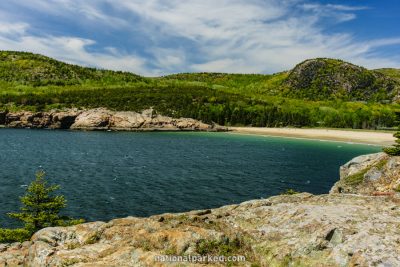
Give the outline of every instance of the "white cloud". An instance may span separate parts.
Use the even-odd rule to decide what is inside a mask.
[[[106,68],[128,70],[142,74],[155,75],[178,72],[198,71],[268,73],[289,69],[302,60],[317,57],[330,57],[343,59],[371,68],[384,67],[400,67],[399,57],[384,56],[379,52],[383,47],[400,44],[400,38],[377,39],[358,41],[351,32],[331,33],[328,26],[357,18],[357,12],[369,7],[328,4],[324,5],[304,0],[176,0],[91,0],[74,1],[68,0],[14,0],[19,6],[71,20],[75,19],[99,34],[105,31],[118,31],[123,33],[127,42],[114,46],[106,45],[95,52],[90,48],[94,46],[101,48],[102,42],[74,36],[55,36],[29,30],[25,22],[15,23],[0,23],[0,49],[30,50],[70,62]],[[117,47],[136,47],[136,43],[130,43],[131,37],[140,35],[145,48],[137,48],[137,53],[120,52]]]
[[[13,23],[4,22],[0,23],[0,34],[5,35],[19,35],[25,33],[26,29],[30,26],[26,23]]]
[[[112,48],[108,48],[114,51],[113,53],[101,53],[89,52],[87,48],[96,43],[95,41],[87,39],[72,37],[64,37],[47,36],[41,37],[29,35],[25,35],[23,31],[14,31],[19,33],[12,38],[7,37],[1,30],[0,32],[0,50],[27,51],[41,54],[61,60],[70,63],[115,70],[122,70],[146,74],[153,74],[148,70],[146,69],[144,60],[138,56],[121,54],[117,52]],[[11,29],[15,28],[18,29],[18,24],[12,26],[10,23],[9,28]],[[2,22],[0,25],[4,25]]]
[[[269,73],[291,68],[302,60],[315,57],[329,57],[340,58],[365,65],[371,68],[385,64],[389,66],[399,66],[398,60],[394,59],[382,58],[372,53],[384,45],[399,44],[398,38],[357,42],[352,35],[348,33],[329,34],[321,21],[330,17],[333,23],[339,23],[357,18],[354,11],[367,9],[363,6],[357,6],[308,4],[303,1],[247,0],[194,0],[186,1],[172,0],[167,2],[160,0],[149,0],[145,2],[139,1],[120,1],[118,7],[130,10],[142,19],[146,25],[152,25],[144,30],[151,28],[159,30],[154,35],[160,34],[164,38],[182,37],[192,41],[192,47],[185,49],[188,59],[192,53],[197,53],[197,63],[186,62],[186,71],[258,72],[265,72]]]
[[[369,9],[368,7],[364,6],[349,6],[343,5],[331,4],[327,4],[326,7],[337,10],[344,11],[356,11]]]

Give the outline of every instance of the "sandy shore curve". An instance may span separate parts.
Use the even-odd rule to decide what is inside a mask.
[[[325,129],[311,128],[307,129],[299,128],[272,128],[250,127],[229,127],[230,133],[274,136],[278,136],[309,139],[325,140],[358,143],[386,146],[394,144],[395,138],[393,137],[393,133],[381,131],[365,130],[349,130],[345,129],[341,130],[337,129]]]

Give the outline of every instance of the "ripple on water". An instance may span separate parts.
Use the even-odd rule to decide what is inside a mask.
[[[38,169],[44,169],[51,181],[62,186],[62,193],[68,198],[68,207],[65,212],[74,217],[83,217],[88,220],[109,220],[116,217],[131,216],[146,216],[159,213],[174,212],[215,207],[278,194],[289,188],[314,193],[326,193],[337,179],[339,166],[355,156],[379,151],[380,147],[332,142],[319,142],[297,139],[233,135],[222,133],[112,133],[90,132],[47,131],[0,129],[0,199],[0,219],[3,227],[13,226],[13,222],[6,218],[5,213],[18,210],[18,196],[22,194]]]

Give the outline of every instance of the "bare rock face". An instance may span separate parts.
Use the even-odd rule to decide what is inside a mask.
[[[8,113],[5,115],[5,119],[4,121],[7,126],[13,128],[46,128],[50,126],[52,122],[52,114],[48,113],[40,112],[36,113],[30,112],[19,112],[17,113]]]
[[[333,187],[330,192],[333,193],[348,193],[368,195],[391,194],[395,193],[396,191],[400,191],[400,157],[391,157],[384,153],[378,153],[376,154],[366,155],[354,158],[340,168],[340,179]]]
[[[71,129],[94,130],[107,130],[130,131],[178,131],[182,130],[187,131],[223,131],[227,128],[215,125],[209,125],[193,119],[187,118],[173,118],[156,114],[151,109],[145,110],[141,113],[131,112],[115,112],[104,109],[94,109],[85,111],[79,114],[71,128]]]
[[[135,130],[141,128],[146,121],[147,120],[152,117],[143,116],[142,114],[141,114],[134,112],[117,112],[109,119],[110,127],[111,128],[115,130]]]
[[[197,120],[186,118],[173,118],[157,114],[151,109],[145,110],[140,113],[134,112],[115,112],[101,107],[96,109],[84,110],[70,109],[62,111],[40,112],[35,113],[30,111],[13,113],[7,112],[0,112],[0,124],[10,128],[39,128],[62,129],[85,130],[103,130],[126,131],[227,131],[227,128],[217,125],[209,125]]]
[[[110,117],[112,116],[112,112],[111,112],[106,109],[98,108],[100,109],[96,109],[84,111],[78,115],[74,122],[71,126],[71,129],[78,130],[107,130],[108,128]]]
[[[117,266],[178,266],[174,263],[157,262],[156,255],[217,255],[224,254],[245,256],[247,261],[238,263],[239,266],[318,266],[400,266],[400,235],[399,231],[400,217],[399,199],[391,197],[379,197],[336,194],[315,196],[306,193],[289,196],[278,196],[267,199],[251,201],[236,205],[226,206],[218,209],[175,214],[167,214],[143,218],[131,217],[113,220],[107,223],[101,222],[88,223],[70,227],[46,228],[36,233],[25,249],[15,249],[16,245],[0,250],[0,263],[5,264],[19,263],[11,266]],[[216,263],[210,262],[208,266],[224,266]],[[192,263],[182,266],[204,266]]]
[[[77,117],[80,113],[81,112],[76,109],[72,109],[70,110],[59,112],[54,112],[52,115],[52,119],[53,117],[52,123],[49,128],[56,129],[70,129],[73,124],[74,124]]]

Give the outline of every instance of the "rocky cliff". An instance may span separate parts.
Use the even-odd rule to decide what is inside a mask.
[[[0,245],[0,265],[19,266],[197,266],[202,264],[185,262],[181,264],[156,261],[159,255],[176,255],[184,257],[190,255],[223,255],[230,256],[241,255],[247,258],[245,262],[234,263],[241,266],[400,266],[400,197],[398,193],[386,194],[373,194],[377,190],[384,192],[394,192],[392,189],[399,179],[399,157],[390,158],[383,154],[377,154],[356,158],[341,168],[341,181],[354,173],[364,172],[363,179],[351,193],[361,192],[363,194],[346,194],[347,189],[338,194],[336,185],[328,195],[314,195],[306,193],[291,195],[284,195],[227,206],[211,210],[195,211],[177,214],[166,214],[143,218],[131,217],[104,222],[95,222],[69,227],[48,228],[35,233],[30,242]],[[375,167],[382,173],[380,178],[374,179],[376,185],[370,190],[362,190],[373,175]],[[226,263],[207,262],[209,266],[225,266]],[[378,180],[392,185],[379,187]]]
[[[400,157],[391,157],[384,153],[376,153],[378,154],[365,155],[357,157],[340,167],[340,180],[335,184],[331,190],[331,193],[347,193],[367,195],[392,195],[396,192],[400,192]]]
[[[21,112],[0,112],[0,125],[11,128],[37,128],[60,129],[87,130],[105,130],[128,131],[178,131],[182,130],[189,131],[225,131],[226,128],[215,124],[211,125],[206,124],[200,121],[188,118],[173,118],[156,114],[151,109],[145,110],[141,113],[133,112],[120,112],[112,111],[102,108],[83,110],[72,109],[61,111],[39,112],[31,112],[27,111]]]

